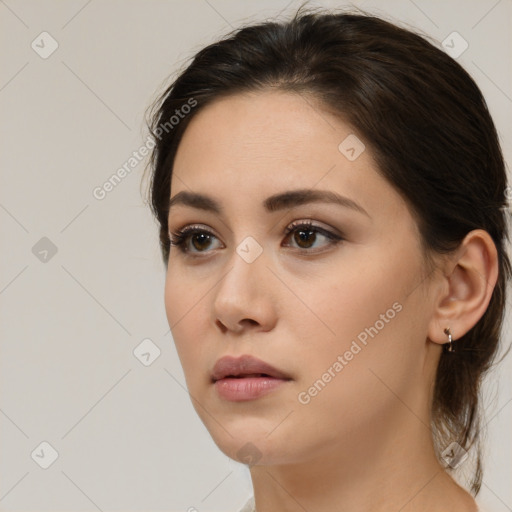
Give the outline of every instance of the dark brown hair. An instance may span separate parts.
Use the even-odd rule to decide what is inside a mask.
[[[426,255],[449,253],[457,248],[469,231],[479,228],[488,232],[496,245],[499,261],[499,277],[486,312],[469,332],[454,342],[455,353],[443,351],[437,371],[432,408],[432,432],[438,456],[453,440],[467,450],[473,446],[476,463],[470,484],[474,496],[479,492],[482,479],[480,439],[479,395],[483,375],[490,368],[497,353],[505,306],[505,292],[511,269],[505,246],[508,236],[506,220],[506,173],[497,133],[481,91],[463,67],[421,35],[366,13],[305,12],[301,9],[287,22],[270,21],[243,27],[201,50],[154,104],[149,124],[156,144],[151,156],[150,206],[160,225],[160,243],[164,262],[168,261],[170,246],[167,221],[173,163],[179,142],[190,120],[206,105],[224,96],[249,91],[264,91],[272,88],[310,96],[350,125],[370,149],[380,172],[405,199],[417,221]]]

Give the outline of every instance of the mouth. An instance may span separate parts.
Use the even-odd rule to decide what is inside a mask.
[[[292,379],[283,379],[262,374],[247,374],[236,376],[227,376],[221,379],[214,381],[214,387],[221,398],[227,401],[234,402],[239,402],[255,400],[264,396],[278,389]]]
[[[222,379],[212,379],[214,383],[215,382],[219,380],[228,379],[234,379],[255,378],[263,377],[270,378],[278,378],[264,373],[255,373],[253,374],[229,375],[225,375],[227,376],[220,378]]]
[[[240,379],[245,378],[271,378],[285,380],[291,380],[290,376],[284,372],[261,360],[249,355],[244,355],[237,358],[230,356],[224,356],[217,361],[212,372],[211,377],[212,382],[228,378]]]
[[[211,376],[211,380],[220,397],[226,400],[234,402],[252,400],[259,398],[279,388],[287,382],[293,380],[289,375],[265,362],[248,355],[238,358],[234,358],[230,356],[226,356],[218,360]]]

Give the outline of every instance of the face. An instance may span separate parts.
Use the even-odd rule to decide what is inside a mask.
[[[335,452],[340,453],[372,446],[390,429],[397,429],[399,415],[414,416],[403,404],[414,404],[415,415],[421,415],[435,367],[435,357],[425,340],[432,309],[417,227],[407,206],[395,189],[379,174],[369,149],[351,127],[327,112],[311,99],[282,91],[236,95],[213,102],[193,117],[179,146],[174,165],[170,195],[175,201],[169,212],[169,229],[175,242],[182,231],[181,245],[171,247],[166,281],[165,300],[168,320],[195,409],[221,451],[235,460],[272,464],[301,462]],[[250,355],[268,363],[290,377],[266,393],[251,399],[226,399],[212,382],[212,371],[219,357]],[[210,201],[179,201],[182,192],[201,194]],[[300,189],[311,192],[305,198],[299,194],[277,197]]]

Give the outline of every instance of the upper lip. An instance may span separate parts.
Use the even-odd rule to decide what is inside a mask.
[[[290,380],[289,376],[283,372],[273,367],[269,364],[250,355],[242,355],[241,357],[237,358],[230,356],[225,356],[219,359],[215,364],[212,374],[212,381],[214,382],[228,376],[236,376],[254,374],[265,374],[272,377],[281,379]]]

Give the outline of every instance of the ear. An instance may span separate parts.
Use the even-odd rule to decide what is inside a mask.
[[[498,259],[496,247],[490,235],[481,228],[468,233],[457,250],[447,259],[441,285],[436,292],[433,315],[429,325],[428,336],[434,343],[444,344],[448,342],[448,337],[444,332],[444,328],[450,328],[453,340],[459,339],[471,329],[478,322],[485,312],[490,301],[498,276]]]

